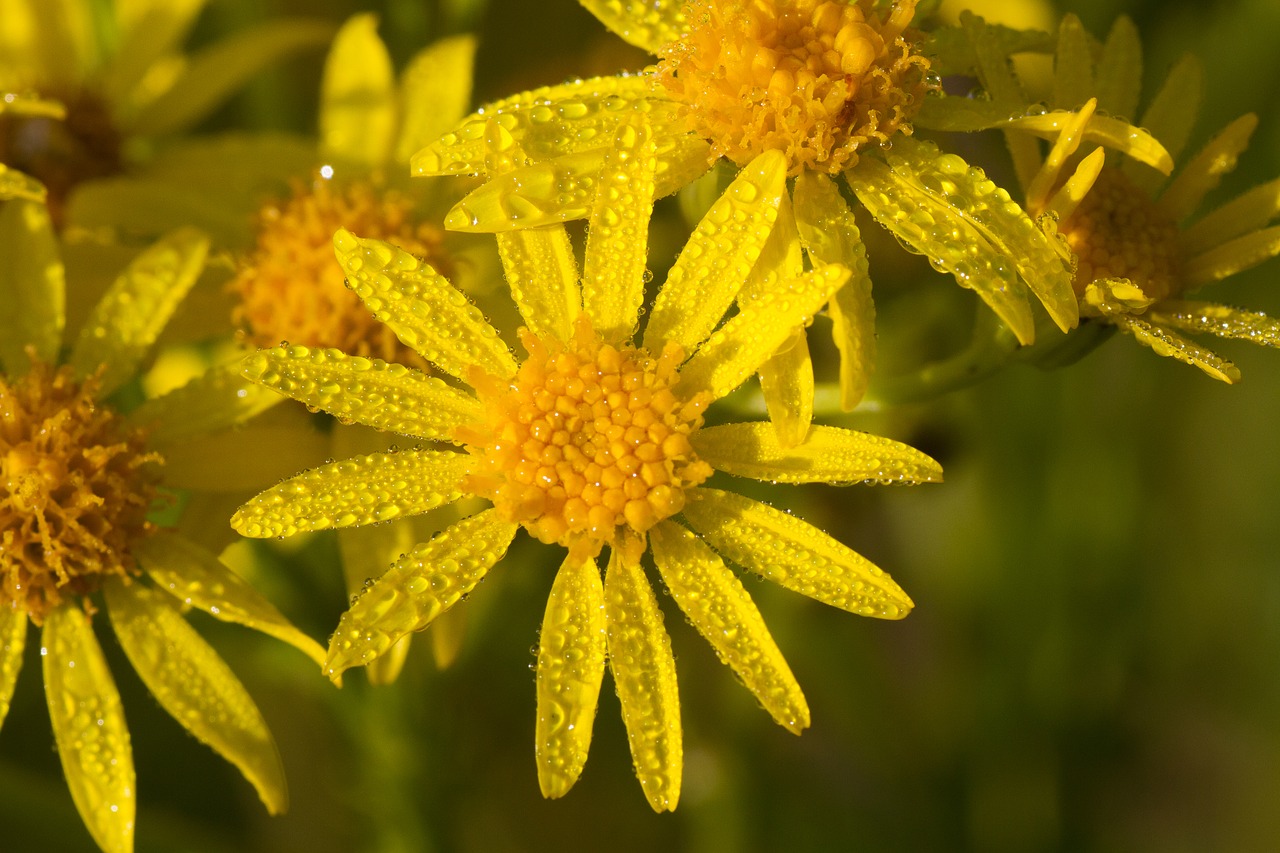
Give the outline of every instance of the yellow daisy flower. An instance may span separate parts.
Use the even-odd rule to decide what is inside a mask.
[[[781,172],[795,181],[781,208],[776,251],[766,252],[758,277],[776,276],[778,260],[799,256],[803,244],[813,265],[841,262],[854,273],[829,306],[841,359],[841,404],[851,409],[864,394],[874,361],[874,317],[865,254],[851,211],[831,177],[841,174],[862,206],[906,245],[979,294],[1026,345],[1035,339],[1033,314],[1025,292],[1030,288],[1063,331],[1077,325],[1077,309],[1064,263],[1021,208],[974,166],[910,136],[914,117],[936,87],[920,34],[910,29],[916,0],[882,3],[827,0],[698,0],[686,3],[581,0],[607,27],[660,59],[643,73],[578,81],[526,92],[487,106],[413,157],[415,175],[484,174],[492,179],[453,208],[445,226],[462,230],[498,230],[528,227],[587,215],[613,130],[639,112],[652,124],[658,144],[657,195],[667,195],[694,181],[722,156],[743,169],[767,151],[781,154]],[[798,333],[767,369],[778,379],[763,388],[772,414],[813,386],[804,337]],[[804,432],[784,429],[789,441]],[[807,407],[797,418],[807,424]]]
[[[177,230],[141,253],[117,278],[71,346],[67,360],[58,366],[64,326],[64,275],[49,213],[42,202],[0,192],[0,238],[7,250],[0,281],[7,309],[0,316],[0,637],[0,723],[5,716],[20,671],[29,622],[40,628],[45,690],[58,751],[74,802],[96,843],[107,852],[133,850],[136,775],[120,699],[91,626],[99,602],[104,603],[117,639],[136,671],[160,704],[194,735],[239,768],[273,814],[288,806],[284,776],[272,737],[251,698],[216,652],[187,623],[181,614],[192,606],[222,620],[241,623],[292,644],[320,662],[324,652],[211,553],[149,519],[151,511],[172,488],[182,488],[185,461],[208,451],[200,437],[245,419],[268,405],[262,390],[223,370],[124,414],[110,402],[112,394],[129,380],[203,266],[209,241],[192,229]]]
[[[936,462],[903,444],[844,429],[816,425],[802,444],[783,448],[769,423],[702,426],[706,407],[741,384],[851,276],[838,263],[803,272],[740,300],[738,312],[719,325],[745,283],[735,241],[745,228],[756,178],[744,174],[700,223],[656,296],[643,336],[635,337],[644,295],[646,236],[658,157],[656,139],[641,122],[620,127],[600,177],[581,277],[563,225],[511,233],[502,258],[525,328],[519,333],[527,356],[519,361],[471,303],[430,266],[390,245],[338,231],[334,245],[352,286],[382,321],[443,373],[472,387],[473,393],[410,368],[324,349],[289,346],[262,351],[246,360],[245,375],[289,396],[347,419],[427,441],[453,442],[465,451],[417,448],[354,458],[301,474],[242,506],[231,524],[248,537],[286,536],[302,531],[366,524],[426,511],[468,495],[493,504],[406,552],[356,599],[334,633],[325,667],[330,676],[375,661],[407,634],[425,628],[467,595],[502,557],[519,528],[568,552],[550,593],[538,654],[536,753],[543,795],[558,798],[574,784],[584,765],[606,659],[613,672],[638,778],[654,810],[674,809],[680,792],[682,745],[674,662],[658,604],[640,563],[647,550],[680,608],[780,724],[797,733],[809,724],[806,701],[746,591],[723,557],[805,595],[853,612],[893,620],[905,616],[913,603],[886,574],[826,534],[779,510],[704,484],[714,470],[779,483],[926,482],[942,478]],[[769,151],[760,167],[785,172],[783,155]],[[610,553],[602,582],[595,558],[606,546]]]
[[[45,183],[55,222],[61,223],[67,195],[79,182],[122,172],[129,161],[145,153],[146,140],[181,132],[193,126],[268,65],[293,52],[325,42],[332,31],[327,24],[301,20],[278,20],[245,30],[186,57],[179,48],[206,2],[200,0],[88,3],[83,0],[0,0],[0,99],[37,96],[61,103],[64,115],[0,115],[0,162],[24,171]]]

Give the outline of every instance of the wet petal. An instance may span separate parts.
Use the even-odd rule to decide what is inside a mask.
[[[728,559],[792,591],[849,612],[874,618],[901,619],[915,606],[903,590],[883,570],[817,528],[789,514],[737,494],[706,488],[691,489],[683,514],[692,528]]]
[[[1138,122],[1139,127],[1146,128],[1151,135],[1161,141],[1171,158],[1178,160],[1189,138],[1201,105],[1203,94],[1203,68],[1199,58],[1187,53],[1177,61]],[[1162,184],[1164,178],[1134,161],[1125,163],[1123,167],[1126,175],[1145,191],[1152,192]]]
[[[1208,192],[1217,186],[1222,176],[1234,170],[1239,155],[1248,146],[1249,140],[1258,123],[1257,115],[1250,113],[1235,120],[1221,131],[1180,171],[1157,200],[1157,207],[1174,222],[1180,221],[1193,213]]]
[[[37,358],[50,364],[57,360],[65,322],[65,275],[47,208],[43,205],[22,198],[0,203],[0,245],[5,246],[5,257],[0,266],[0,293],[6,294],[6,305],[0,312],[0,364],[11,374],[24,373],[28,364],[25,346],[35,347]]]
[[[140,564],[159,589],[170,594],[185,606],[195,608],[220,620],[245,626],[293,646],[318,663],[324,660],[324,649],[292,625],[270,602],[208,550],[172,532],[162,531],[138,543],[134,552]]]
[[[1113,317],[1108,320],[1131,335],[1140,343],[1149,347],[1159,355],[1173,358],[1184,363],[1194,365],[1213,378],[1232,384],[1240,380],[1240,372],[1235,365],[1196,343],[1170,330],[1138,318],[1122,314]]]
[[[181,302],[202,272],[209,247],[209,238],[194,229],[182,228],[172,232],[139,254],[117,278],[95,307],[76,340],[69,360],[80,378],[87,377],[105,365],[99,397],[105,398],[132,376]]]
[[[659,290],[645,331],[644,346],[652,352],[660,352],[667,341],[677,343],[689,354],[703,342],[723,317],[751,272],[772,232],[785,188],[786,160],[782,153],[770,150],[748,164],[698,224]]]
[[[694,626],[713,647],[721,660],[732,668],[742,682],[779,724],[796,734],[808,727],[810,720],[809,708],[799,685],[769,632],[761,615],[740,581],[696,535],[680,525],[664,520],[650,534],[655,565],[675,600]]]
[[[374,168],[383,165],[389,157],[397,118],[392,64],[386,48],[377,34],[377,15],[366,13],[352,16],[339,30],[330,49],[324,66],[318,122],[322,156]]]
[[[500,232],[495,235],[507,282],[526,326],[538,337],[568,341],[572,337],[574,322],[581,310],[581,295],[576,262],[568,235],[563,225],[558,224],[539,228]]]
[[[242,423],[280,402],[280,395],[240,375],[240,365],[236,363],[214,368],[169,393],[148,401],[128,415],[131,421],[148,429],[149,445],[162,448],[180,443]]]
[[[261,493],[239,509],[231,520],[232,527],[244,536],[258,538],[289,536],[318,530],[366,525],[419,514],[460,498],[460,483],[471,467],[469,454],[448,451],[414,450],[359,456],[309,470]]]
[[[688,29],[685,0],[579,0],[583,5],[611,30],[629,43],[655,54],[664,46],[683,37]]]
[[[415,544],[415,532],[409,523],[390,523],[340,529],[336,535],[348,592],[353,595],[361,592],[367,584],[383,574],[400,556],[409,552]],[[371,684],[393,684],[404,666],[412,639],[406,635],[389,652],[376,659],[366,667],[366,675]],[[437,620],[431,629],[433,638],[442,630],[441,620]]]
[[[625,559],[620,549],[613,549],[606,573],[604,591],[609,667],[614,679],[637,776],[651,807],[657,812],[674,810],[678,802],[682,779],[683,749],[678,690],[674,657],[656,598],[637,560]]]
[[[1232,239],[1265,227],[1280,214],[1280,178],[1253,188],[1211,212],[1184,230],[1181,239],[1184,254],[1191,256],[1222,245]]]
[[[596,182],[607,153],[602,147],[560,156],[521,166],[498,175],[462,199],[446,215],[444,226],[451,230],[467,232],[496,232],[520,228],[540,227],[588,216],[594,195]]]
[[[1003,105],[1022,105],[1029,102],[1014,71],[1007,52],[1008,40],[1002,37],[1002,28],[990,26],[979,16],[966,12],[961,12],[960,22],[971,44],[979,80],[993,102]],[[1040,157],[1037,142],[1020,134],[1005,131],[1005,139],[1013,160],[1014,170],[1021,186],[1027,186],[1039,167]]]
[[[1147,317],[1152,323],[1189,332],[1213,334],[1217,337],[1246,340],[1263,346],[1280,347],[1280,321],[1259,312],[1252,312],[1223,305],[1198,302],[1164,301],[1148,312]]]
[[[588,226],[582,285],[583,309],[600,335],[613,343],[629,340],[634,334],[644,296],[649,223],[653,207],[655,152],[652,130],[638,117],[621,125],[615,134],[598,178]]]
[[[1239,237],[1191,258],[1186,262],[1183,274],[1189,287],[1220,280],[1236,273],[1250,268],[1280,254],[1280,225]]]
[[[135,814],[135,776],[130,743],[119,695],[87,616],[74,603],[56,608],[46,616],[42,637],[42,653],[45,690],[58,752],[70,792],[81,817],[97,844],[107,853],[130,853],[133,849]]]
[[[804,329],[797,329],[759,369],[762,393],[770,419],[778,433],[779,443],[785,447],[793,446],[803,441],[809,430],[813,415],[814,377],[812,363]]]
[[[575,784],[587,759],[606,657],[606,626],[604,593],[599,570],[594,560],[571,557],[567,558],[557,573],[548,601],[540,633],[537,661],[537,722],[535,739],[539,784],[544,797],[560,798]]]
[[[1137,28],[1129,17],[1122,15],[1114,21],[1097,63],[1094,89],[1100,109],[1113,116],[1124,119],[1136,116],[1142,81],[1142,48]]]
[[[270,814],[279,814],[287,810],[288,796],[284,773],[273,738],[252,699],[221,657],[190,626],[172,604],[159,593],[137,583],[127,585],[115,579],[106,585],[104,590],[112,625],[128,658],[154,697],[185,729],[237,767],[256,790]]]
[[[475,305],[428,264],[386,242],[360,238],[340,228],[334,237],[335,252],[352,288],[379,320],[391,327],[400,340],[446,373],[465,380],[471,367],[476,367],[488,374],[505,378],[515,375],[516,364],[507,346]]]
[[[1051,105],[1059,109],[1076,110],[1095,93],[1092,53],[1089,34],[1085,30],[1079,18],[1073,14],[1065,14],[1059,25],[1057,45],[1054,56],[1053,90]]]
[[[1044,210],[1050,194],[1060,183],[1060,174],[1066,162],[1076,151],[1081,141],[1084,130],[1095,115],[1097,101],[1091,98],[1074,114],[1066,120],[1059,135],[1053,142],[1044,163],[1034,179],[1026,189],[1025,198],[1026,208],[1031,211],[1039,211]]]
[[[443,531],[427,543],[418,545],[364,591],[342,618],[331,639],[325,671],[331,679],[353,666],[367,664],[387,651],[404,636],[427,627],[439,615],[465,597],[505,553],[518,527],[500,518],[496,510],[489,509],[462,521]]]
[[[347,355],[335,349],[324,350],[297,346],[283,346],[257,352],[245,358],[241,365],[245,377],[317,409],[321,409],[344,421],[355,421],[381,430],[431,439],[450,439],[455,428],[479,419],[483,412],[475,398],[417,370],[379,360]]]
[[[18,676],[22,667],[25,642],[28,626],[28,618],[25,612],[10,606],[1,606],[0,611],[0,728],[2,728],[11,700]]]
[[[713,467],[731,474],[760,480],[793,483],[818,482],[841,485],[861,482],[888,483],[941,482],[943,469],[933,459],[909,446],[880,436],[828,426],[814,425],[804,443],[792,448],[780,448],[774,430],[767,423],[737,423],[703,428],[690,437],[698,456]]]
[[[407,163],[415,152],[444,133],[462,118],[471,100],[476,38],[471,35],[458,35],[437,41],[415,55],[402,73],[398,99],[401,121],[395,151],[395,162]]]

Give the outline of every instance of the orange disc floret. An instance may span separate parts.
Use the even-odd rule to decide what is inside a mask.
[[[780,150],[788,156],[791,176],[807,169],[836,173],[855,165],[862,145],[884,143],[896,132],[911,132],[909,123],[928,88],[929,63],[903,33],[914,14],[916,0],[898,0],[881,20],[869,2],[848,3],[835,0],[694,0],[687,15],[692,27],[686,37],[665,47],[658,68],[659,80],[674,99],[687,105],[690,129],[712,142],[713,153],[743,165],[765,150]]]
[[[477,376],[474,384],[487,412],[486,421],[458,431],[457,437],[478,460],[463,489],[489,499],[507,519],[519,523],[542,542],[562,544],[585,556],[595,555],[604,544],[616,544],[628,530],[640,534],[684,507],[686,489],[698,485],[712,473],[710,466],[696,457],[688,437],[700,427],[708,395],[682,398],[673,391],[683,351],[672,343],[656,359],[643,349],[605,343],[583,318],[569,344],[541,339],[521,329],[521,339],[529,355],[511,381]]]
[[[290,199],[265,205],[258,214],[257,244],[228,287],[238,301],[232,317],[254,346],[269,347],[284,341],[305,346],[338,348],[350,354],[425,367],[421,357],[400,342],[389,327],[379,322],[346,285],[344,273],[334,256],[333,235],[339,227],[391,243],[427,262],[447,278],[454,271],[443,249],[444,232],[440,227],[415,221],[411,199],[401,193],[360,181],[336,187],[333,181],[317,177],[310,185],[296,184]]]
[[[38,362],[28,374],[16,379],[0,376],[0,605],[24,610],[37,625],[46,613],[69,597],[82,597],[95,592],[106,578],[136,573],[130,547],[154,529],[145,517],[156,495],[160,456],[146,450],[143,432],[130,424],[109,407],[95,401],[98,382],[95,376],[77,383],[69,366],[55,369]]]

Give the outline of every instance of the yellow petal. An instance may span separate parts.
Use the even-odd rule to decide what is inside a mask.
[[[22,665],[28,622],[26,612],[10,606],[2,606],[0,610],[0,728],[2,728]]]
[[[683,746],[675,663],[657,600],[637,560],[624,558],[621,549],[613,549],[606,572],[604,592],[609,667],[614,679],[636,773],[650,805],[656,812],[675,810],[679,799],[683,761]]]
[[[690,396],[706,390],[716,400],[732,391],[754,372],[799,328],[805,326],[832,294],[849,279],[849,271],[840,265],[827,265],[787,282],[743,306],[739,312],[711,335],[682,369],[678,386],[679,392]]]
[[[814,379],[812,363],[804,329],[797,329],[759,369],[762,393],[770,419],[776,429],[780,446],[791,447],[802,442],[808,433],[813,415]]]
[[[1280,321],[1259,312],[1246,311],[1228,306],[1209,303],[1171,300],[1161,302],[1145,315],[1152,323],[1194,333],[1207,333],[1223,338],[1246,340],[1263,346],[1280,347]]]
[[[693,529],[728,559],[788,589],[840,609],[863,616],[888,619],[902,619],[915,605],[902,589],[883,570],[817,528],[789,514],[737,494],[699,487],[691,491],[683,514]]]
[[[740,307],[779,285],[783,281],[799,277],[804,271],[804,254],[795,215],[789,194],[784,189],[779,200],[777,215],[768,237],[749,273],[747,280],[736,297]]]
[[[319,110],[320,149],[322,156],[371,168],[383,165],[390,156],[397,117],[396,112],[394,75],[389,54],[377,32],[377,16],[370,13],[352,15],[337,32],[325,62]]]
[[[1096,69],[1095,91],[1100,109],[1113,116],[1123,119],[1135,118],[1141,88],[1142,74],[1142,48],[1137,28],[1129,17],[1122,15],[1115,20],[1099,57]]]
[[[1078,163],[1070,178],[1054,193],[1045,206],[1045,213],[1055,217],[1059,223],[1072,214],[1094,184],[1104,165],[1105,155],[1103,148],[1097,148]]]
[[[460,484],[470,467],[470,455],[451,451],[415,450],[359,456],[306,471],[260,494],[241,507],[231,519],[232,527],[245,536],[259,538],[291,536],[307,532],[372,524],[425,512],[461,497]]]
[[[616,343],[633,338],[644,296],[649,224],[654,198],[655,149],[652,130],[638,117],[621,125],[614,135],[599,176],[589,218],[582,284],[583,310],[591,320],[594,329],[606,340]]]
[[[159,397],[149,400],[129,415],[131,421],[148,429],[149,445],[165,448],[242,423],[280,402],[280,396],[240,375],[240,365],[236,363],[213,368],[182,386]]]
[[[579,287],[577,265],[567,232],[562,224],[545,227],[499,232],[495,235],[507,282],[525,324],[537,337],[568,341],[572,337],[574,323],[581,310],[581,292]]]
[[[126,102],[144,82],[147,72],[168,55],[180,52],[181,46],[197,17],[206,4],[206,0],[166,0],[166,2],[148,2],[136,4],[121,4],[117,6],[120,31],[120,44],[98,73],[100,84],[109,103]],[[125,12],[129,5],[136,7]]]
[[[875,310],[865,248],[851,210],[830,177],[807,170],[796,178],[794,197],[795,214],[801,238],[812,260],[816,263],[839,263],[850,270],[850,280],[832,296],[828,309],[833,325],[833,339],[840,353],[841,408],[849,412],[862,400],[875,365]]]
[[[451,209],[445,219],[445,228],[466,232],[487,232],[544,226],[589,216],[597,178],[606,158],[606,149],[601,147],[560,156],[523,166],[499,175],[469,194]]]
[[[930,57],[932,70],[941,75],[970,75],[977,67],[978,63],[969,34],[964,28],[956,26],[942,26],[926,34],[925,53]],[[1056,41],[1052,34],[1043,31],[1016,29],[1004,25],[989,23],[969,11],[961,12],[962,19],[976,19],[976,25],[985,33],[987,41],[994,47],[993,52],[998,55],[1009,56],[1018,53],[1051,53]]]
[[[335,678],[352,666],[367,664],[387,651],[406,634],[426,628],[438,616],[466,596],[504,554],[518,527],[504,520],[491,508],[462,521],[443,531],[427,543],[418,545],[364,591],[342,617],[333,635],[324,669],[329,678]]]
[[[445,372],[465,380],[471,367],[476,367],[491,375],[507,378],[516,373],[516,364],[507,346],[477,308],[430,265],[386,242],[360,238],[340,228],[334,235],[335,252],[352,288],[379,320],[391,327],[401,341]]]
[[[65,322],[65,274],[47,209],[44,205],[22,199],[0,203],[0,244],[5,247],[4,261],[0,263],[0,293],[6,294],[5,307],[0,312],[0,363],[11,375],[25,372],[28,362],[25,347],[34,346],[37,357],[47,363],[56,362]]]
[[[1258,123],[1257,115],[1250,113],[1235,120],[1216,135],[1176,176],[1157,200],[1157,207],[1173,221],[1180,221],[1193,213],[1208,192],[1217,186],[1222,176],[1235,168],[1239,154],[1248,146],[1249,140]]]
[[[1198,114],[1203,94],[1203,68],[1199,59],[1191,54],[1184,54],[1174,65],[1139,120],[1138,126],[1147,129],[1151,135],[1160,141],[1173,159],[1178,159],[1188,140]],[[1141,188],[1153,193],[1163,181],[1162,176],[1152,172],[1135,161],[1124,163],[1124,173]]]
[[[455,428],[478,420],[483,412],[475,398],[417,370],[379,360],[346,355],[335,349],[323,350],[298,346],[282,347],[260,351],[245,358],[241,365],[245,377],[315,408],[326,411],[343,421],[355,421],[381,430],[431,439],[450,439]]]
[[[1276,179],[1251,189],[1206,215],[1184,230],[1180,239],[1183,252],[1188,257],[1222,245],[1232,239],[1265,227],[1280,214],[1280,179]]]
[[[734,475],[769,481],[796,483],[818,482],[841,485],[860,482],[889,483],[941,482],[942,468],[928,456],[904,444],[876,435],[822,425],[812,426],[806,442],[793,448],[779,448],[774,430],[766,423],[737,423],[704,428],[693,434],[691,440],[699,457],[715,468]]]
[[[1235,365],[1212,352],[1168,329],[1129,315],[1117,315],[1108,320],[1131,335],[1140,343],[1149,347],[1159,355],[1172,358],[1197,367],[1210,376],[1231,385],[1240,380],[1240,372]]]
[[[1236,273],[1250,268],[1280,254],[1280,225],[1251,233],[1234,239],[1191,258],[1186,262],[1183,273],[1189,287],[1220,280]]]
[[[350,594],[357,594],[370,582],[383,574],[400,555],[408,553],[415,543],[415,533],[411,525],[404,523],[392,523],[340,529],[337,536],[347,589]],[[365,668],[370,684],[386,685],[395,682],[404,666],[412,639],[406,636],[393,646],[389,652],[376,659]],[[438,619],[432,630],[432,638],[442,629]]]
[[[161,531],[139,542],[134,551],[139,563],[159,589],[169,593],[186,607],[196,608],[220,620],[245,626],[293,646],[318,663],[324,660],[324,649],[292,625],[269,601],[206,549],[172,532]]]
[[[105,366],[99,397],[106,397],[132,376],[181,302],[202,272],[209,247],[209,238],[194,229],[181,227],[140,253],[116,279],[95,307],[75,343],[69,359],[79,377],[87,377]]]
[[[254,422],[192,441],[164,445],[164,482],[169,487],[210,492],[239,492],[260,490],[328,456],[329,436],[317,429],[258,423]]]
[[[980,82],[993,101],[1002,105],[1020,105],[1029,103],[1015,74],[1007,50],[1010,42],[1001,36],[1003,28],[989,26],[981,17],[968,12],[961,12],[960,22],[971,44]],[[1039,150],[1035,141],[1020,134],[1005,131],[1005,138],[1013,160],[1014,170],[1020,185],[1026,187],[1040,166]]]
[[[702,343],[723,317],[747,279],[772,232],[785,188],[786,158],[778,151],[767,151],[748,164],[698,224],[654,300],[652,314],[645,331],[644,346],[652,352],[660,352],[666,342],[675,342],[690,353]]]
[[[673,522],[663,521],[650,532],[655,565],[676,602],[695,627],[713,647],[721,660],[732,668],[740,680],[779,724],[796,734],[808,727],[810,720],[809,708],[799,685],[769,632],[761,615],[739,580],[695,534]]]
[[[0,202],[16,199],[21,199],[43,205],[47,199],[47,190],[39,181],[19,171],[0,164]]]
[[[458,35],[435,42],[414,56],[402,74],[398,100],[401,112],[401,120],[395,151],[395,162],[408,163],[415,152],[444,133],[462,118],[471,100],[473,71],[476,40],[473,35]]]
[[[157,592],[137,583],[127,585],[115,578],[103,587],[113,628],[130,662],[156,700],[190,733],[235,765],[254,787],[270,814],[282,814],[288,807],[287,785],[277,749],[265,722],[250,696],[220,656],[189,626],[178,610]]]
[[[35,55],[31,57],[35,63],[32,73],[42,86],[60,90],[76,91],[99,61],[93,9],[83,4],[66,0],[47,0],[47,2],[30,2],[22,4],[32,17]],[[8,16],[15,13],[11,4],[5,11],[8,26]]]
[[[1055,51],[1052,106],[1059,109],[1076,110],[1094,94],[1093,62],[1090,37],[1075,14],[1066,14],[1059,24],[1057,47]]]
[[[1067,160],[1076,152],[1085,129],[1095,114],[1097,103],[1096,99],[1091,98],[1075,113],[1066,120],[1058,136],[1053,143],[1042,167],[1026,190],[1026,206],[1028,210],[1039,211],[1044,209],[1050,194],[1059,184],[1059,176]]]
[[[599,570],[592,559],[577,559],[568,557],[557,573],[548,601],[540,633],[537,660],[537,720],[535,740],[539,785],[544,798],[560,798],[575,784],[587,760],[606,657],[606,626],[604,593]]]
[[[42,655],[45,690],[58,751],[67,783],[80,816],[99,847],[106,853],[132,853],[135,815],[135,776],[129,736],[118,693],[87,616],[76,604],[66,604],[47,613],[42,636]]]
[[[664,46],[683,37],[688,29],[686,2],[681,0],[593,0],[580,0],[583,5],[611,30],[629,43],[655,54]]]

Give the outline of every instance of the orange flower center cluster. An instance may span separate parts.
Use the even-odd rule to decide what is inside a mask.
[[[1079,296],[1089,283],[1101,279],[1127,279],[1152,300],[1163,299],[1176,293],[1181,260],[1178,244],[1179,229],[1155,205],[1148,194],[1131,182],[1120,169],[1107,167],[1102,170],[1093,186],[1073,213],[1060,224],[1060,230],[1079,259],[1073,286]]]
[[[694,0],[687,15],[692,27],[687,37],[664,48],[658,68],[660,81],[673,98],[687,105],[690,129],[712,142],[714,153],[744,165],[765,150],[781,150],[788,156],[792,176],[807,168],[834,174],[855,165],[861,146],[886,142],[895,132],[910,132],[909,119],[916,112],[926,91],[929,63],[902,34],[914,14],[915,0],[898,0],[882,21],[867,2],[852,3],[829,0]]]
[[[260,211],[256,246],[228,287],[237,299],[232,321],[244,330],[251,344],[261,347],[274,346],[283,341],[311,347],[335,347],[351,354],[426,367],[420,356],[397,340],[391,329],[378,321],[345,284],[345,276],[333,253],[333,233],[340,227],[393,244],[423,260],[448,277],[453,269],[442,249],[443,231],[437,226],[415,222],[410,199],[392,190],[384,190],[362,181],[335,188],[331,181],[317,177],[309,186],[297,185],[292,196],[282,203],[270,203]]]
[[[54,369],[38,362],[28,374],[16,380],[0,376],[0,606],[23,609],[37,625],[48,611],[67,598],[91,595],[107,577],[132,574],[136,569],[130,555],[130,546],[153,529],[145,517],[156,494],[158,455],[146,451],[143,434],[108,407],[95,403],[96,378],[77,383],[69,367]]]
[[[700,484],[713,470],[695,455],[688,437],[701,426],[707,395],[682,400],[673,390],[683,352],[672,344],[656,360],[643,349],[608,345],[582,320],[571,343],[544,342],[525,329],[520,333],[529,356],[509,383],[481,376],[474,383],[488,414],[484,423],[460,430],[457,435],[477,461],[463,489],[491,500],[505,518],[521,524],[542,542],[563,544],[582,557],[594,556],[605,543],[616,545],[628,530],[640,534],[684,507],[686,489]]]

